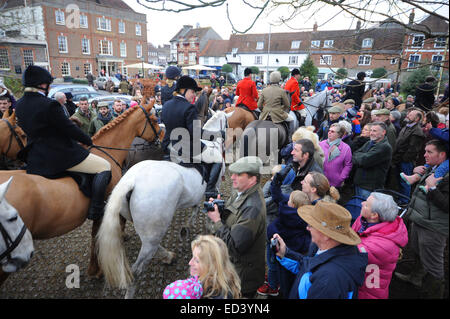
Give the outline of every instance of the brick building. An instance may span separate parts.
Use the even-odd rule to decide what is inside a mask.
[[[12,0],[7,2],[7,6],[2,15],[9,16],[11,12],[32,12],[28,17],[35,27],[31,30],[22,30],[22,36],[26,38],[36,38],[47,42],[49,61],[48,67],[54,77],[70,76],[74,78],[84,78],[87,73],[92,72],[96,76],[102,69],[110,75],[120,71],[125,74],[134,75],[140,70],[127,69],[126,65],[147,60],[147,31],[146,16],[135,12],[121,0],[57,0],[35,1]],[[10,23],[9,30],[17,28],[14,23]]]

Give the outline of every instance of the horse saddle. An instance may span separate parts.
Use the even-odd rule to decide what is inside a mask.
[[[58,174],[54,175],[50,175],[42,176],[49,179],[57,179],[67,177],[71,177],[77,184],[79,188],[79,189],[86,197],[91,198],[92,196],[92,186],[94,178],[96,174],[81,173],[77,172],[73,172],[65,171],[65,172]]]
[[[255,118],[255,120],[258,120],[259,119],[260,111],[258,109],[253,111],[251,110],[245,105],[241,103],[242,104],[237,105],[237,107],[239,107],[251,113]]]

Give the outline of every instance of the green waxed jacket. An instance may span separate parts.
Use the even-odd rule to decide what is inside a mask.
[[[231,260],[234,265],[241,280],[241,290],[243,294],[254,292],[264,283],[265,267],[266,221],[266,210],[264,198],[259,183],[241,194],[238,199],[238,193],[234,190],[232,195],[225,204],[224,212],[221,216],[221,220],[214,224],[214,231],[216,236],[224,240],[228,248]]]

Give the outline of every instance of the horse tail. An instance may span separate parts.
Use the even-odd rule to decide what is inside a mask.
[[[104,215],[97,237],[97,248],[99,264],[104,274],[106,281],[110,286],[126,289],[132,281],[133,277],[128,260],[125,253],[122,236],[120,221],[120,212],[128,208],[127,194],[134,188],[134,180],[121,180],[113,190],[106,205]]]

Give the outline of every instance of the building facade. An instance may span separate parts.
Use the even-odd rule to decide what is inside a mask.
[[[57,1],[53,0],[37,1],[8,1],[8,5],[2,15],[8,15],[12,12],[33,12],[32,17],[39,21],[33,31],[26,30],[26,37],[36,37],[43,40],[47,43],[49,60],[48,68],[54,77],[60,78],[64,77],[83,78],[90,72],[97,76],[103,69],[106,74],[114,74],[119,71],[125,74],[134,75],[140,70],[127,69],[127,65],[147,60],[147,31],[146,16],[135,12],[122,1],[118,0],[93,0],[83,1],[61,0]],[[15,25],[11,24],[10,29],[14,29]]]

